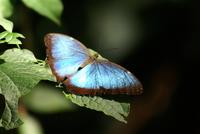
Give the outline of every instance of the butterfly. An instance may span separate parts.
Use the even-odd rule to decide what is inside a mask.
[[[44,40],[46,48],[47,61],[53,73],[56,77],[57,81],[65,85],[68,90],[73,93],[83,95],[90,95],[113,94],[126,94],[131,95],[142,94],[143,88],[139,81],[131,72],[119,65],[109,61],[93,50],[86,48],[82,43],[75,39],[69,36],[63,34],[55,33],[50,33],[44,36]]]

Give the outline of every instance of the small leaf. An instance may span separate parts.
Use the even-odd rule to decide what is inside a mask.
[[[5,37],[5,41],[8,42],[13,38],[13,34],[12,33],[8,33]]]
[[[22,43],[19,39],[13,38],[7,43],[10,44],[22,44]]]
[[[18,37],[23,38],[25,38],[22,34],[18,33],[14,33],[6,31],[5,31],[1,33],[0,34],[0,40],[1,42],[0,43],[4,43],[7,42],[9,44],[13,44],[18,45],[23,43],[18,39],[17,40]]]
[[[97,96],[92,97],[90,96],[81,96],[73,94],[68,94],[64,93],[67,99],[69,99],[74,103],[82,107],[84,107],[98,111],[102,111],[105,114],[113,117],[118,120],[122,122],[127,123],[127,120],[126,122],[125,117],[127,117],[129,113],[130,108],[130,104],[128,103],[122,103],[112,100],[105,99]]]
[[[1,17],[6,17],[6,18],[11,16],[13,12],[13,8],[10,2],[10,0],[0,0],[0,17],[3,16]]]
[[[1,26],[6,30],[10,32],[12,32],[13,27],[13,23],[10,21],[6,19],[6,18],[11,16],[13,11],[13,8],[10,2],[10,0],[0,0],[0,26]]]
[[[7,42],[4,40],[0,40],[0,44],[3,43]]]
[[[4,95],[5,99],[6,106],[0,120],[0,127],[4,127],[6,129],[10,129],[15,128],[22,124],[22,121],[19,119],[18,114],[18,100],[21,96],[26,94],[41,80],[49,80],[54,81],[54,78],[51,73],[49,69],[42,65],[37,63],[35,58],[31,51],[27,50],[26,49],[22,50],[15,48],[14,49],[10,49],[6,51],[1,55],[0,56],[0,60],[3,61],[0,65],[0,94]]]
[[[0,35],[0,39],[1,39],[5,38],[8,33],[9,35],[8,31],[3,31],[5,32],[1,32]]]
[[[1,26],[6,30],[10,32],[12,32],[13,28],[13,22],[10,21],[0,16],[0,26]]]
[[[18,37],[23,38],[25,38],[22,34],[18,33],[12,33],[13,35],[13,37],[18,38]]]
[[[23,3],[28,7],[32,9],[42,15],[50,19],[55,22],[55,23],[60,24],[60,20],[61,14],[63,10],[63,6],[61,0],[22,0]]]

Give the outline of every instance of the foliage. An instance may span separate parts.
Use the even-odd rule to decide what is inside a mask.
[[[22,122],[19,118],[17,113],[18,105],[18,101],[21,96],[26,94],[27,93],[41,80],[53,80],[53,76],[51,75],[50,70],[43,65],[38,63],[36,58],[34,56],[31,51],[27,50],[26,49],[22,50],[15,48],[14,49],[10,49],[4,52],[5,53],[0,56],[1,61],[0,68],[0,94],[3,94],[5,98],[5,108],[1,119],[0,120],[0,126],[2,126],[6,128],[6,129],[10,129],[16,127],[18,127]]]
[[[10,21],[6,19],[6,17],[10,17],[12,15],[13,9],[13,8],[9,0],[0,0],[0,26],[2,26],[6,31],[11,32],[12,32],[13,27],[13,23]]]
[[[46,17],[47,17],[53,21],[58,24],[60,24],[60,18],[63,8],[63,6],[60,0],[22,0],[23,3],[28,7],[32,9],[42,15]]]
[[[1,33],[0,34],[0,43],[5,43],[18,45],[23,43],[18,39],[17,40],[18,37],[23,38],[25,38],[22,34],[18,33],[11,32],[5,31]]]
[[[66,97],[67,98],[71,100],[74,103],[82,107],[84,107],[98,111],[102,111],[105,114],[113,117],[118,120],[122,122],[127,123],[127,120],[126,122],[125,117],[127,117],[129,113],[130,108],[130,104],[128,103],[122,103],[112,100],[105,99],[101,97],[96,96],[92,97],[88,96],[81,96],[73,94],[66,94],[64,93]]]
[[[0,33],[0,41],[3,45],[10,44],[14,44],[18,46],[18,48],[8,49],[4,53],[0,55],[0,94],[4,95],[5,101],[5,108],[0,110],[1,113],[3,113],[0,119],[0,127],[4,127],[6,129],[10,129],[15,128],[21,125],[22,123],[21,119],[19,118],[18,109],[19,98],[31,91],[41,80],[47,80],[55,82],[55,79],[51,72],[50,68],[46,65],[45,61],[36,59],[33,53],[26,49],[20,49],[18,45],[23,43],[17,38],[24,38],[23,34],[13,32],[13,23],[6,18],[11,16],[13,12],[13,7],[9,0],[0,0],[0,25],[6,30]],[[108,100],[101,97],[80,96],[73,94],[65,94],[65,97],[69,100],[78,105],[84,107],[98,111],[102,111],[107,115],[111,116],[120,121],[126,123],[125,117],[127,117],[129,112],[130,107],[130,103],[123,103],[112,100]],[[25,5],[30,8],[42,15],[47,17],[56,23],[60,25],[60,18],[63,8],[63,6],[60,0],[21,0]]]

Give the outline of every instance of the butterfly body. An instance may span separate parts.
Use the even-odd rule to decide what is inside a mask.
[[[86,94],[90,95],[103,94],[128,94],[133,95],[142,93],[142,85],[133,74],[124,68],[119,65],[115,64],[104,58],[99,54],[91,49],[87,49],[83,44],[76,40],[71,37],[61,34],[52,33],[45,36],[45,42],[47,54],[48,63],[53,73],[56,77],[58,81],[63,83],[69,91],[78,94]]]

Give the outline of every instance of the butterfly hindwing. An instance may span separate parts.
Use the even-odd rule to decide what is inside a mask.
[[[105,93],[114,94],[121,94],[119,93],[126,94],[140,94],[141,91],[142,93],[142,87],[140,83],[135,76],[134,76],[128,71],[122,67],[118,65],[108,61],[96,61],[91,64],[89,64],[75,74],[71,77],[70,76],[69,80],[64,83],[71,90],[75,92],[75,93],[88,94],[107,94]]]

